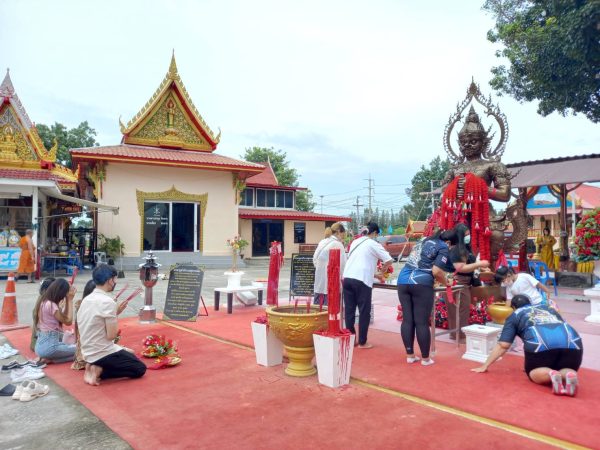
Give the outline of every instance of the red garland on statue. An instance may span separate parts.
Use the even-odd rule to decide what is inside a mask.
[[[278,306],[278,296],[279,276],[281,268],[283,264],[283,258],[284,258],[281,247],[281,243],[273,240],[270,250],[270,258],[268,279],[267,288],[267,305],[271,305]]]
[[[489,207],[488,186],[484,180],[471,173],[467,173],[463,176],[457,176],[450,182],[444,191],[442,198],[440,214],[437,218],[440,228],[449,230],[459,223],[468,223],[471,233],[471,245],[474,253],[479,254],[481,260],[490,260],[490,241],[491,231],[489,217]]]

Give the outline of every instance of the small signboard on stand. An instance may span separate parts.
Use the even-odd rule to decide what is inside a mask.
[[[295,297],[307,297],[312,298],[314,290],[315,270],[312,254],[292,254],[291,259],[290,291],[290,298]]]
[[[176,321],[196,321],[197,315],[209,315],[201,295],[204,271],[197,266],[192,264],[178,264],[170,271],[164,311],[164,319]],[[199,307],[201,301],[205,314],[199,314]]]

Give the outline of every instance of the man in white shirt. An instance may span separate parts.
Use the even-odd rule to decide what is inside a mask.
[[[502,266],[497,269],[495,277],[497,282],[506,288],[507,304],[510,304],[511,299],[515,296],[520,294],[526,296],[530,299],[530,303],[535,306],[541,304],[543,300],[540,290],[545,292],[548,299],[550,298],[551,289],[539,282],[531,275],[524,272],[515,273],[513,269],[509,267]]]
[[[313,256],[313,263],[315,267],[314,294],[314,303],[319,305],[322,301],[323,305],[327,305],[328,277],[329,252],[333,249],[340,249],[340,278],[343,273],[346,260],[346,255],[343,241],[346,234],[345,227],[340,222],[336,222],[330,227],[326,228],[326,238],[320,241]]]
[[[116,378],[138,378],[144,375],[147,367],[133,353],[114,343],[118,333],[117,315],[121,313],[127,305],[127,300],[118,304],[107,293],[114,291],[117,280],[117,273],[115,268],[102,263],[93,270],[92,277],[97,287],[92,293],[83,299],[77,315],[77,320],[82,354],[86,363],[84,381],[91,385],[99,385],[101,379]]]
[[[343,288],[346,328],[355,334],[355,313],[357,305],[359,310],[359,323],[358,346],[365,349],[372,348],[372,345],[367,342],[372,296],[372,286],[378,261],[382,261],[383,265],[377,276],[383,276],[393,261],[389,253],[375,239],[379,234],[379,227],[375,222],[371,222],[367,225],[369,234],[353,241],[350,248],[344,272]]]

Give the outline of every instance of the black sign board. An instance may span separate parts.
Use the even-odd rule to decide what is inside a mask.
[[[315,273],[315,268],[313,264],[313,258],[312,254],[292,254],[291,261],[290,290],[290,296],[313,296]]]
[[[168,320],[183,321],[196,321],[201,293],[204,271],[194,265],[188,264],[178,264],[170,273],[166,297],[164,312],[164,318]]]

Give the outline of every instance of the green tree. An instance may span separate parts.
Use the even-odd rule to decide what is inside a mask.
[[[492,68],[493,78],[489,84],[498,92],[509,94],[519,101],[539,100],[538,113],[545,116],[555,111],[563,115],[581,113],[594,123],[600,122],[600,4],[598,0],[487,0],[482,8],[492,14],[496,22],[495,29],[488,31],[488,40],[503,44],[504,48],[496,52],[497,57],[509,59],[509,67],[502,65]]]
[[[36,127],[39,135],[48,150],[54,145],[54,140],[58,141],[57,161],[66,166],[71,168],[71,157],[68,149],[77,148],[90,147],[100,145],[94,138],[97,134],[96,130],[90,127],[87,121],[83,121],[75,128],[68,130],[66,126],[60,123],[56,122],[49,127],[43,124],[37,124]]]
[[[255,146],[251,148],[246,148],[242,158],[247,161],[258,163],[265,163],[269,161],[280,185],[285,186],[298,186],[299,182],[299,177],[296,169],[290,167],[286,153],[282,150],[275,150],[273,147],[269,148],[257,147]],[[316,205],[311,191],[296,191],[296,208],[301,211],[313,211]]]
[[[404,212],[407,217],[413,220],[425,220],[431,212],[431,197],[426,195],[421,194],[431,192],[432,180],[434,189],[440,186],[441,182],[450,168],[450,164],[447,159],[443,160],[438,156],[429,163],[429,167],[422,165],[420,169],[414,176],[411,181],[411,188],[406,189],[406,193],[411,197],[411,204],[404,206]]]

